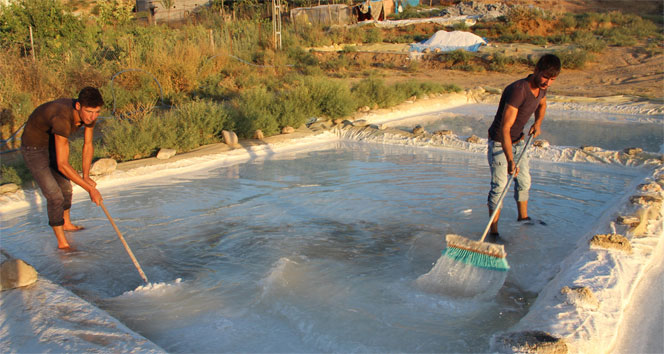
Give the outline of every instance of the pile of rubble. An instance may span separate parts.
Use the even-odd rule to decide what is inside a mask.
[[[510,7],[503,2],[489,3],[478,1],[466,1],[446,8],[441,11],[440,16],[445,17],[472,16],[483,20],[494,19],[507,14]]]

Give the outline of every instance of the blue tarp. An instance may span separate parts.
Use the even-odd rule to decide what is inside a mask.
[[[419,5],[419,0],[395,0],[395,13],[398,13],[407,7],[414,7]]]

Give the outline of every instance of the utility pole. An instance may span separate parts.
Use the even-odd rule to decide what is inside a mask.
[[[281,0],[272,0],[272,14],[273,32],[273,36],[274,44],[276,49],[282,49],[281,30],[282,30],[281,13]]]

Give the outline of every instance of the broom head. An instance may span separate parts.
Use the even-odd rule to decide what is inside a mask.
[[[506,271],[510,268],[506,259],[506,253],[503,245],[483,242],[473,241],[458,235],[452,234],[446,235],[447,247],[444,252],[445,256],[460,262],[482,268],[500,271]]]

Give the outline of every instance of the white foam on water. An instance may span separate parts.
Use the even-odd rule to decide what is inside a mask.
[[[508,272],[504,271],[491,270],[463,263],[442,255],[436,262],[432,269],[427,273],[417,278],[415,282],[418,287],[424,291],[455,297],[472,297],[480,299],[494,298],[505,282]]]
[[[178,278],[172,283],[161,282],[155,283],[149,283],[138,287],[134,290],[128,291],[120,295],[120,297],[143,296],[150,296],[157,297],[166,295],[175,291],[183,286],[182,278]]]
[[[266,276],[260,280],[259,285],[262,291],[262,297],[266,297],[272,293],[282,290],[287,290],[285,291],[296,289],[302,280],[304,274],[299,267],[299,263],[283,256],[275,263]]]

